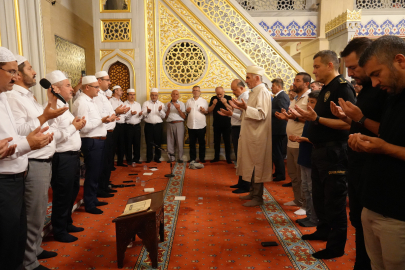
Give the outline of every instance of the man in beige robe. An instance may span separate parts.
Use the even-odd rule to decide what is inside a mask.
[[[262,81],[262,77],[265,73],[263,68],[256,66],[247,67],[246,83],[251,90],[247,104],[243,99],[241,103],[235,99],[230,102],[233,107],[242,110],[242,117],[241,130],[239,139],[237,165],[237,169],[236,174],[242,176],[242,180],[251,181],[250,193],[245,196],[241,196],[240,199],[249,201],[243,204],[243,206],[251,207],[263,204],[263,183],[272,181],[272,147],[271,114],[271,94],[266,88]]]

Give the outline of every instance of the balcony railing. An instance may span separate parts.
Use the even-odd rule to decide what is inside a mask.
[[[401,8],[401,9],[405,8],[405,0],[356,0],[356,8],[359,9],[367,10],[384,9],[396,9]]]
[[[267,11],[288,10],[304,10],[306,6],[306,0],[236,0],[245,10],[250,11]]]

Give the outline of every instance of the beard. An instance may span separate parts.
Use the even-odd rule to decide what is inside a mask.
[[[23,77],[22,80],[25,85],[30,88],[31,87],[35,86],[36,85],[35,76],[34,77],[30,77],[27,75],[23,73]]]

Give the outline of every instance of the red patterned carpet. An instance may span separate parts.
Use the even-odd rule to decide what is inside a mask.
[[[322,261],[315,260],[309,253],[325,248],[325,242],[317,241],[306,242],[300,239],[300,233],[309,233],[315,230],[300,227],[295,221],[299,217],[292,214],[298,207],[284,206],[283,203],[292,200],[292,189],[280,186],[289,180],[266,184],[265,201],[264,207],[244,208],[238,195],[232,194],[229,186],[236,183],[235,169],[224,161],[212,164],[206,163],[204,169],[196,170],[184,169],[185,164],[176,164],[176,177],[169,181],[162,176],[169,171],[169,165],[165,163],[158,164],[152,163],[148,166],[156,166],[160,169],[151,176],[140,176],[142,180],[150,180],[145,187],[154,187],[155,191],[164,190],[169,182],[165,202],[165,242],[160,244],[159,269],[310,269],[353,269],[355,253],[354,232],[353,227],[349,225],[348,239],[345,255],[340,258]],[[102,215],[88,215],[81,206],[74,214],[75,225],[84,227],[85,231],[78,234],[79,240],[70,244],[56,243],[51,235],[44,239],[42,248],[60,253],[57,257],[41,262],[50,269],[116,269],[115,226],[111,221],[123,211],[128,198],[144,194],[142,186],[138,185],[134,187],[120,188],[114,198],[104,199],[110,204],[101,208],[105,211]],[[138,237],[132,248],[127,249],[123,269],[151,269],[150,262],[139,238]],[[135,180],[135,176],[128,176],[128,173],[143,173],[142,165],[138,167],[118,168],[112,175],[113,184],[120,184],[126,180]],[[263,241],[276,241],[280,246],[264,248],[259,244]],[[173,201],[174,195],[187,196],[185,201]]]

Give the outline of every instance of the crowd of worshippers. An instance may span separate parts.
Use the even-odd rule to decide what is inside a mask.
[[[289,95],[284,92],[282,79],[273,79],[270,92],[263,79],[266,70],[257,66],[247,66],[245,83],[237,78],[231,84],[235,100],[225,94],[223,88],[219,87],[209,103],[200,97],[200,87],[192,87],[193,97],[184,104],[179,101],[179,91],[173,91],[171,101],[166,104],[159,102],[157,88],[151,91],[149,100],[142,105],[135,101],[135,90],[127,90],[128,100],[124,103],[120,100],[123,90],[117,86],[109,94],[110,80],[107,73],[103,71],[82,78],[80,86],[74,90],[64,74],[57,70],[46,75],[54,90],[67,101],[75,99],[70,114],[69,107],[47,89],[48,104],[41,106],[29,89],[36,84],[36,73],[27,59],[0,46],[0,208],[0,260],[2,269],[49,269],[39,264],[38,260],[54,257],[57,253],[41,249],[43,227],[47,209],[49,184],[53,188],[52,221],[54,240],[62,242],[74,242],[78,238],[71,234],[85,230],[72,224],[72,210],[80,185],[80,150],[83,154],[86,167],[84,190],[85,211],[92,214],[104,213],[98,207],[108,204],[96,198],[111,197],[115,191],[109,187],[111,173],[114,169],[114,155],[117,148],[117,165],[126,166],[122,158],[125,154],[127,164],[140,163],[140,120],[146,121],[144,130],[147,146],[147,162],[159,162],[163,119],[167,122],[168,151],[171,159],[175,160],[175,145],[178,149],[178,163],[183,159],[184,123],[186,119],[190,144],[190,162],[197,162],[196,141],[199,145],[199,162],[205,162],[206,115],[214,112],[214,129],[215,163],[220,157],[221,136],[225,142],[225,158],[230,164],[230,137],[233,141],[236,158],[236,174],[239,178],[234,193],[249,193],[239,199],[248,201],[243,206],[251,207],[263,204],[263,183],[286,180],[284,157],[287,156],[287,172],[291,179],[294,200],[285,205],[300,207],[295,214],[308,216],[296,221],[303,227],[316,227],[316,232],[302,235],[303,240],[326,240],[326,248],[311,255],[318,259],[328,259],[343,256],[347,238],[346,202],[349,195],[350,220],[356,232],[356,261],[353,269],[405,269],[405,205],[402,195],[405,185],[403,174],[405,166],[405,129],[401,127],[405,118],[405,40],[392,36],[384,36],[374,41],[364,38],[352,39],[340,54],[351,78],[360,86],[357,91],[338,71],[339,59],[335,52],[327,50],[318,52],[313,59],[313,72],[317,82],[312,84],[310,75],[304,72],[297,73]],[[283,142],[288,137],[287,150],[283,154]]]

